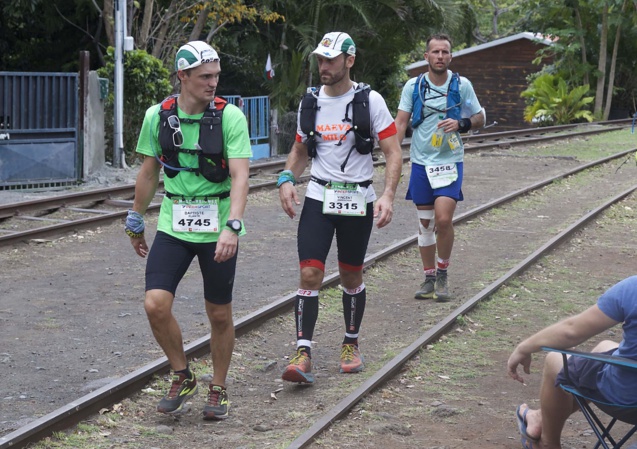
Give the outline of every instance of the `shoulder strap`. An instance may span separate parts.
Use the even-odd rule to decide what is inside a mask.
[[[369,101],[369,97],[371,89],[369,85],[360,82],[354,96],[352,109],[353,115],[353,126],[355,134],[357,151],[362,154],[368,154],[372,152],[373,148],[373,140],[371,136],[371,114]]]
[[[461,120],[461,106],[460,83],[460,78],[458,73],[454,72],[449,83],[447,94],[447,112],[446,116],[453,119],[457,120]]]
[[[206,110],[200,122],[199,137],[198,142],[203,154],[209,157],[220,155],[223,153],[223,141],[222,122],[223,110],[228,102],[223,97],[215,97]]]
[[[307,137],[306,144],[308,148],[308,153],[311,158],[315,157],[316,153],[316,137],[322,135],[316,131],[316,113],[319,108],[317,105],[318,101],[318,93],[321,89],[311,88],[305,93],[301,100],[299,124],[301,130]]]
[[[229,177],[229,168],[223,153],[224,149],[223,130],[222,126],[223,120],[223,110],[227,104],[226,100],[220,97],[216,97],[206,110],[200,122],[198,143],[201,150],[199,157],[199,166],[197,170],[197,174],[201,174],[207,180],[214,183],[220,183]]]
[[[353,119],[355,127],[362,129],[365,125],[365,121],[367,124],[366,128],[370,128],[369,121],[369,98],[371,87],[367,84],[359,83],[358,87],[355,92],[353,100]],[[359,114],[358,118],[356,114],[358,108],[358,112],[367,111],[367,118],[364,117],[365,114]]]
[[[165,98],[161,103],[158,113],[160,117],[159,128],[159,137],[158,135],[159,144],[162,150],[162,154],[164,154],[176,151],[173,141],[173,132],[168,123],[168,116],[177,115],[177,101],[178,95],[172,95]]]
[[[167,97],[161,102],[160,109],[163,111],[168,111],[166,110],[172,111],[176,110],[177,99],[179,96],[179,94],[174,94]]]
[[[167,97],[161,102],[158,113],[160,119],[159,123],[158,138],[159,145],[161,149],[161,155],[158,159],[164,167],[164,172],[167,177],[172,178],[178,174],[182,169],[179,163],[177,148],[175,147],[173,139],[174,130],[168,125],[168,118],[172,115],[177,115],[177,101],[178,95],[172,95]]]
[[[424,73],[418,74],[418,76],[414,85],[414,89],[412,93],[412,128],[415,129],[425,120],[425,114],[424,110],[425,106],[425,99],[426,91],[430,88]]]
[[[211,104],[214,104],[214,108],[218,110],[222,110],[228,104],[228,100],[223,97],[219,96],[216,96]]]
[[[342,172],[344,172],[350,156],[354,148],[361,154],[365,155],[372,153],[374,140],[371,136],[371,119],[369,103],[369,96],[371,89],[369,85],[363,83],[359,83],[355,91],[353,100],[347,104],[344,121],[353,123],[341,138],[337,145],[341,145],[346,134],[353,131],[355,139],[355,143],[350,149],[344,161],[340,167]],[[352,119],[350,120],[348,116],[349,105],[352,105]]]

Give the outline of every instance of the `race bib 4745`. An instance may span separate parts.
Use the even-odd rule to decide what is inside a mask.
[[[173,231],[178,232],[203,232],[214,233],[219,232],[219,206],[217,197],[212,199],[187,201],[181,200],[176,200],[173,204]]]

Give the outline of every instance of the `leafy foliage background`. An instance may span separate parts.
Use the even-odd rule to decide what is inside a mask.
[[[158,103],[172,92],[173,88],[169,80],[169,72],[163,65],[161,61],[142,50],[135,50],[125,53],[124,66],[124,76],[126,80],[124,84],[124,118],[123,122],[124,150],[127,162],[132,163],[135,158],[135,151],[140,130],[147,109],[154,104]],[[113,129],[114,117],[114,47],[109,47],[106,57],[107,64],[98,70],[98,76],[109,79],[109,93],[105,103],[105,123],[106,129]],[[112,146],[112,133],[107,133],[107,145]]]

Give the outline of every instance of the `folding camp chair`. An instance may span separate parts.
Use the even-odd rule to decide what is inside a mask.
[[[568,355],[596,360],[626,369],[634,370],[637,377],[637,360],[630,359],[598,353],[593,353],[570,350],[565,350],[543,347],[543,351],[562,353],[565,377],[568,383],[559,385],[565,391],[572,394],[599,441],[593,449],[597,449],[601,446],[606,449],[617,449],[627,442],[637,430],[637,403],[627,406],[603,402],[586,396],[571,385],[568,370],[567,359]],[[611,435],[611,430],[618,421],[632,425],[629,431],[617,442]],[[595,404],[597,408],[611,417],[609,424],[605,426],[592,409],[589,402]]]

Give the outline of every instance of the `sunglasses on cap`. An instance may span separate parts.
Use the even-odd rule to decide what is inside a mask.
[[[172,136],[174,147],[180,147],[183,145],[184,141],[179,119],[176,115],[172,115],[167,118],[167,122],[170,127],[175,131]]]

